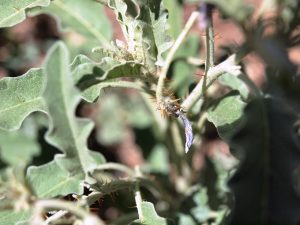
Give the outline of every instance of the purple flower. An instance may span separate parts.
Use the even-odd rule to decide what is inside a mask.
[[[186,141],[185,144],[185,152],[186,154],[189,150],[192,144],[193,140],[193,133],[191,124],[187,118],[183,113],[182,113],[181,112],[179,116],[183,123],[185,130]]]
[[[212,15],[212,8],[213,8],[211,4],[206,3],[202,3],[199,9],[200,14],[198,20],[198,26],[200,30],[205,30],[207,26],[211,19]]]

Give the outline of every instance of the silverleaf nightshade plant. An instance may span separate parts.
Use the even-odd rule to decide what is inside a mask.
[[[3,2],[0,9],[0,27],[6,28],[0,34],[1,65],[14,75],[18,74],[21,65],[41,59],[18,49],[37,49],[43,52],[51,45],[41,68],[31,68],[22,76],[0,78],[0,224],[73,224],[96,225],[113,224],[117,225],[130,224],[165,225],[170,223],[179,225],[209,224],[222,225],[257,224],[262,225],[299,224],[300,201],[298,196],[299,190],[299,116],[300,88],[297,67],[289,58],[288,52],[300,44],[298,35],[300,3],[296,1],[271,1],[278,14],[271,18],[265,18],[270,1],[264,1],[258,13],[243,1],[204,0],[197,3],[183,27],[183,11],[189,1],[165,0],[30,0],[24,1],[12,0]],[[233,20],[243,34],[244,40],[233,48],[229,43],[225,43],[229,54],[215,57],[214,28],[213,19],[218,15]],[[31,31],[30,42],[13,39],[15,30],[9,28],[25,20],[27,16],[36,16],[33,21],[55,20],[59,31],[50,26],[45,34],[43,30]],[[246,75],[248,64],[243,58],[251,52],[265,61],[267,82],[264,89],[256,87]],[[113,31],[107,14],[114,14],[123,34],[123,40],[112,40]],[[227,143],[231,154],[221,146],[206,153],[207,146],[215,146],[221,140]],[[200,79],[193,76],[198,69],[205,70]],[[192,29],[200,29],[206,37],[195,33]],[[53,40],[53,32],[62,39],[57,42]],[[31,35],[41,33],[38,39]],[[31,25],[30,19],[24,23]],[[7,53],[4,61],[1,57]]]

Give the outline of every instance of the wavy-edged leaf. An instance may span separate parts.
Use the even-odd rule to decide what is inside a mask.
[[[87,139],[93,127],[93,123],[89,119],[77,118],[75,116],[75,110],[80,101],[80,94],[74,86],[74,82],[69,69],[69,57],[68,52],[65,46],[62,42],[55,44],[49,52],[45,65],[45,73],[47,77],[47,83],[44,94],[45,103],[46,103],[50,118],[51,124],[46,137],[49,142],[64,152],[64,156],[58,158],[63,161],[70,161],[75,160],[70,165],[64,164],[65,167],[71,166],[68,170],[74,172],[71,168],[74,167],[85,172],[91,171],[94,168],[96,168],[98,163],[96,159],[92,157],[87,147]],[[101,155],[101,161],[104,161]]]
[[[93,102],[97,99],[100,94],[102,88],[109,86],[114,86],[115,82],[117,87],[119,82],[119,86],[128,87],[130,88],[141,89],[139,86],[133,83],[124,83],[124,81],[115,81],[114,79],[127,77],[128,78],[135,78],[144,79],[148,80],[141,72],[142,65],[138,63],[132,62],[119,62],[110,58],[106,58],[100,63],[94,62],[85,56],[79,54],[74,60],[71,65],[71,71],[75,81],[76,85],[82,92],[82,96],[85,100],[89,102]]]
[[[103,10],[102,6],[95,1],[89,0],[55,0],[51,2],[50,6],[46,8],[42,8],[33,12],[34,14],[39,13],[46,13],[54,16],[59,19],[63,27],[73,30],[81,34],[84,39],[86,39],[85,42],[91,44],[91,41],[94,45],[94,47],[98,45],[109,46],[112,35],[111,27],[109,22]]]
[[[50,1],[50,0],[3,0],[1,1],[0,16],[0,28],[3,27],[10,27],[18,23],[23,21],[26,17],[26,10],[27,10],[34,7],[40,6],[44,7],[49,5]]]
[[[18,129],[21,125],[24,119],[31,113],[35,111],[45,111],[45,108],[42,95],[44,79],[42,69],[31,69],[26,73],[19,77],[7,77],[0,80],[0,128],[7,130],[14,130]]]
[[[59,166],[61,170],[65,170],[65,179],[71,179],[71,186],[72,192],[77,192],[83,188],[80,184],[85,179],[89,178],[88,173],[93,171],[97,166],[105,161],[102,155],[95,152],[91,152],[87,147],[87,139],[94,125],[90,120],[76,117],[75,112],[76,108],[80,101],[80,95],[74,84],[69,67],[69,57],[67,49],[62,42],[58,42],[50,49],[45,62],[45,72],[47,80],[45,90],[43,95],[47,109],[50,125],[46,135],[46,140],[51,144],[63,152],[64,154],[56,155],[53,163],[46,164],[44,166],[29,170],[28,177],[29,180],[34,180],[34,176],[44,170],[50,170],[50,167]],[[42,186],[35,185],[35,189],[37,193],[43,193]],[[64,190],[58,191],[54,194],[66,194]],[[40,178],[37,183],[42,181]]]
[[[54,160],[48,163],[38,167],[29,167],[27,174],[28,181],[29,181],[36,196],[40,198],[49,198],[59,196],[64,196],[72,193],[83,194],[83,186],[78,184],[82,177],[80,172],[76,175],[69,172],[61,168]]]

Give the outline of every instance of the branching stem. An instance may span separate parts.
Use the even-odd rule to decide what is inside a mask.
[[[236,56],[234,53],[233,55],[229,56],[226,60],[216,66],[212,67],[207,71],[206,80],[207,85],[204,87],[203,85],[204,79],[201,79],[199,82],[189,95],[183,102],[181,106],[185,111],[188,111],[200,98],[203,94],[206,89],[220,76],[225,73],[230,73],[234,75],[238,75],[240,72],[241,66],[235,64],[237,63]],[[205,88],[205,90],[202,89]]]

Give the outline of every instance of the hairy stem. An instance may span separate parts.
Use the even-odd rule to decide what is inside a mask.
[[[169,52],[166,58],[165,64],[162,69],[161,71],[157,85],[156,94],[156,98],[157,102],[162,102],[163,100],[163,89],[167,74],[169,68],[174,57],[176,52],[182,43],[186,38],[193,25],[199,16],[200,13],[198,11],[194,11],[189,18],[184,28],[176,40]]]

